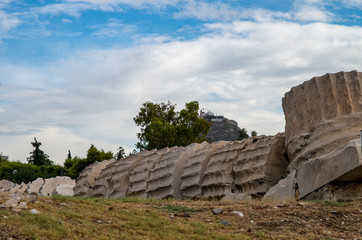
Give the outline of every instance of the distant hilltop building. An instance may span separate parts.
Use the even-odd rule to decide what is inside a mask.
[[[200,117],[205,119],[208,121],[213,123],[206,137],[209,142],[215,142],[223,140],[226,141],[236,141],[238,138],[240,134],[241,129],[238,127],[238,123],[234,120],[230,120],[220,115],[216,115],[210,111],[207,111],[203,109],[200,112]]]
[[[4,156],[1,152],[0,155],[1,160],[2,159],[9,160],[9,156]]]

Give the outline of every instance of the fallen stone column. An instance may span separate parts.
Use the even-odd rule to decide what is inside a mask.
[[[201,198],[203,195],[202,189],[201,185],[203,181],[203,176],[207,165],[212,155],[219,147],[223,146],[228,143],[225,141],[220,142],[216,142],[211,144],[204,144],[200,149],[196,150],[194,154],[190,157],[188,162],[184,168],[183,174],[181,176],[181,182],[182,199]]]
[[[248,143],[245,148],[239,151],[237,159],[233,162],[233,169],[235,180],[233,190],[234,193],[251,194],[256,194],[263,195],[274,185],[286,176],[286,169],[289,163],[285,157],[284,134],[279,134],[275,136],[262,136],[253,138],[252,142]]]
[[[81,172],[79,176],[76,180],[76,185],[74,188],[74,195],[77,196],[82,196],[86,197],[91,195],[95,183],[95,179],[100,175],[100,172],[110,164],[111,164],[116,160],[114,159],[110,159],[112,160],[107,160],[99,162],[94,162],[93,164],[89,165]]]

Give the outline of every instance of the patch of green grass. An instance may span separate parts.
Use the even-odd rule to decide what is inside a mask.
[[[150,199],[144,199],[133,197],[126,197],[122,198],[119,198],[115,200],[118,201],[126,203],[152,203],[157,201],[158,200]]]
[[[256,232],[252,234],[255,236],[253,237],[256,237],[258,239],[268,239],[269,238],[265,233],[261,232]]]

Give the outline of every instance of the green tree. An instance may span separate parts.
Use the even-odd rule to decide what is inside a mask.
[[[246,129],[244,128],[243,128],[239,131],[239,135],[238,140],[240,140],[244,139],[249,138],[249,136]]]
[[[252,138],[253,137],[257,136],[257,132],[253,130],[251,133]]]
[[[106,152],[102,149],[103,150],[98,150],[92,143],[91,145],[87,152],[87,157],[85,158],[80,158],[76,156],[73,158],[67,158],[64,163],[64,175],[69,176],[74,179],[78,177],[81,171],[83,171],[85,167],[95,162],[99,162],[104,160],[108,160],[112,158],[113,158],[113,153],[110,151]]]
[[[34,149],[31,153],[30,151],[30,156],[28,159],[28,163],[38,166],[47,165],[51,165],[54,163],[48,158],[50,157],[46,154],[41,150],[40,151],[41,142],[38,142],[36,138],[34,136],[34,142],[31,142],[31,143],[34,148]]]
[[[119,147],[117,154],[115,156],[116,160],[118,160],[126,157],[125,151],[123,147]]]
[[[67,159],[72,159],[71,152],[69,149],[68,152]]]
[[[136,149],[145,150],[160,149],[165,147],[180,146],[185,146],[197,142],[201,142],[206,140],[206,135],[211,125],[207,120],[198,117],[199,103],[196,101],[185,104],[185,108],[179,112],[175,112],[176,105],[172,105],[170,102],[157,104],[149,102],[144,103],[138,114],[134,119],[136,125],[141,127],[141,132],[137,134],[139,141],[136,145]]]

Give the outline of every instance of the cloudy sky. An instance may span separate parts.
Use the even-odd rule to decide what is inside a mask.
[[[342,71],[361,70],[362,58],[362,0],[227,0],[223,1],[199,0],[0,0],[0,152],[14,160],[25,162],[32,148],[30,143],[35,136],[43,144],[42,148],[54,162],[62,164],[69,148],[73,154],[84,158],[91,143],[100,149],[114,152],[122,145],[129,153],[137,141],[136,134],[139,130],[132,121],[145,101],[159,102],[171,101],[181,109],[186,102],[197,100],[201,107],[235,120],[247,130],[269,135],[284,131],[284,117],[280,99],[290,88],[316,76]]]

